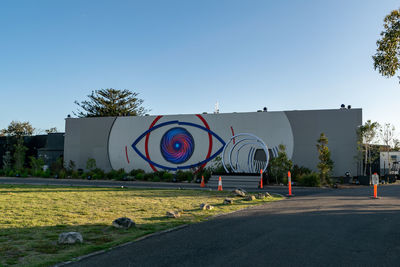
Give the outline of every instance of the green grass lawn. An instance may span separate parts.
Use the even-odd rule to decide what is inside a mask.
[[[223,200],[231,193],[226,192],[191,190],[104,188],[9,185],[0,185],[0,266],[15,265],[46,266],[67,260],[99,250],[112,247],[133,240],[144,235],[185,224],[198,222],[206,219],[213,215],[230,212],[251,206],[281,199],[280,197],[274,197],[248,202],[236,197],[234,205],[222,205]],[[75,245],[57,245],[57,239],[61,232],[77,231],[83,235],[84,243]],[[120,217],[129,217],[136,223],[136,227],[128,230],[118,229],[111,227],[112,220]],[[178,210],[182,212],[182,216],[178,219],[166,218],[166,210]],[[204,202],[214,205],[215,210],[205,211],[199,209],[199,205]]]

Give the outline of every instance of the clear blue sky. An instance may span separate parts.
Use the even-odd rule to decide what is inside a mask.
[[[212,112],[216,101],[220,104],[220,112],[238,112],[255,111],[265,106],[270,110],[319,109],[338,108],[341,103],[363,108],[363,119],[394,123],[400,133],[400,86],[398,78],[386,79],[374,71],[371,57],[374,53],[385,15],[400,6],[399,0],[309,1],[204,0],[158,1],[53,1],[19,1],[0,1],[0,129],[5,127],[13,120],[30,121],[35,128],[44,129],[56,126],[60,130],[64,130],[64,117],[76,110],[75,100],[83,100],[92,90],[111,87],[139,92],[151,114],[171,114]]]

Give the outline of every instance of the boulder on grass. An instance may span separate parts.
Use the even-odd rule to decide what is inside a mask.
[[[112,222],[112,226],[116,227],[114,228],[119,228],[128,229],[135,225],[135,224],[130,218],[124,217],[122,217],[117,219]]]
[[[66,233],[62,233],[59,235],[58,242],[60,244],[70,244],[81,243],[83,242],[83,238],[81,234],[78,232],[64,232]]]
[[[226,205],[233,204],[233,199],[227,198],[226,198],[223,203],[224,204]]]
[[[257,199],[263,199],[267,196],[263,193],[258,193],[256,196]]]
[[[272,195],[267,192],[265,194],[266,197],[272,197]]]
[[[245,200],[248,201],[252,201],[256,199],[254,195],[250,195],[246,197]]]
[[[211,205],[206,203],[202,203],[200,206],[200,209],[205,210],[211,210],[215,208]]]
[[[231,192],[233,192],[235,196],[245,197],[246,195],[246,191],[242,189],[238,188],[240,189],[236,189]]]
[[[179,211],[167,211],[166,214],[167,217],[170,218],[179,218],[181,215]]]

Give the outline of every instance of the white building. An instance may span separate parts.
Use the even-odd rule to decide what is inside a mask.
[[[380,173],[381,175],[388,174],[399,174],[400,160],[400,151],[395,151],[391,152],[380,152]]]

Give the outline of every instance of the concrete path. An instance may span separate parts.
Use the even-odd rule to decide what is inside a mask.
[[[175,231],[155,236],[91,257],[86,258],[69,266],[249,266],[400,266],[400,185],[379,186],[378,193],[382,198],[375,200],[370,198],[372,191],[372,187],[363,187],[355,189],[346,189],[330,190],[323,193],[297,197],[278,202],[271,203],[220,217]]]
[[[123,186],[129,188],[146,188],[169,189],[176,189],[180,188],[189,189],[216,190],[218,187],[212,187],[200,188],[200,184],[196,183],[177,183],[155,182],[131,181],[96,180],[70,179],[39,178],[26,178],[4,177],[0,177],[0,184],[16,184],[39,185],[84,186],[107,187],[119,187]],[[272,193],[287,194],[288,190],[286,186],[264,186],[263,190],[257,189],[255,185],[254,187],[245,187],[243,188],[251,192],[266,191]],[[307,195],[314,194],[331,190],[332,189],[327,189],[304,187],[296,187],[293,189],[297,195]],[[225,190],[231,190],[235,188],[223,186]]]

